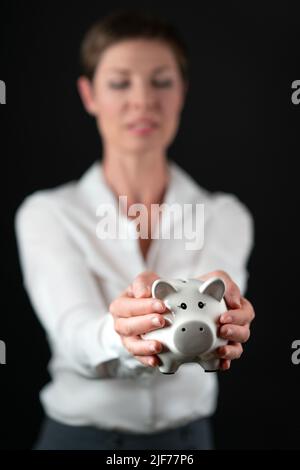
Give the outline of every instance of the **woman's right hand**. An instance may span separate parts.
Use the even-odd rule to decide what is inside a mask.
[[[151,290],[138,292],[141,285],[141,276],[138,276],[134,282],[111,303],[109,308],[114,320],[114,328],[121,338],[124,346],[132,355],[144,365],[154,367],[159,364],[159,358],[155,355],[162,351],[162,344],[156,340],[143,340],[140,335],[164,326],[166,322],[162,314],[168,311],[163,302],[157,299],[151,298]],[[151,273],[153,280],[160,278],[155,273]],[[147,275],[149,279],[149,273]]]

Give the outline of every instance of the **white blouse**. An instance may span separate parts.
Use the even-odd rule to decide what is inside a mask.
[[[101,239],[97,234],[99,219],[97,210],[101,204],[110,204],[118,213],[117,199],[105,180],[101,161],[96,161],[79,179],[51,189],[37,191],[26,198],[17,210],[15,225],[24,285],[34,309],[47,334],[52,354],[49,369],[51,380],[42,390],[40,396],[46,413],[58,421],[72,425],[92,425],[102,428],[145,433],[149,433],[178,426],[213,413],[216,407],[217,395],[217,378],[215,373],[205,373],[198,364],[183,364],[174,375],[162,375],[158,369],[144,366],[127,352],[114,328],[109,305],[133,280],[141,271],[150,270],[165,278],[192,278],[217,269],[226,270],[244,294],[248,276],[246,265],[253,243],[253,220],[248,210],[233,194],[211,193],[203,189],[175,162],[169,161],[170,181],[163,201],[168,204],[204,204],[204,243],[201,249],[187,250],[186,239],[158,238],[152,240],[146,260],[142,256],[138,240],[133,237],[122,239]],[[135,229],[134,221],[121,214],[122,222],[131,234]],[[182,222],[175,218],[169,222],[173,225]]]

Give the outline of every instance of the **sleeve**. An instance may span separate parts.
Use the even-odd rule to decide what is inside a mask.
[[[146,368],[130,354],[124,346],[120,337],[114,329],[113,320],[102,297],[96,281],[88,267],[81,249],[68,234],[61,221],[46,198],[35,193],[25,199],[16,212],[15,221],[15,228],[24,288],[40,321],[46,332],[52,348],[61,353],[71,367],[80,373],[89,377],[110,376],[126,377],[138,374]]]
[[[254,243],[254,224],[252,216],[250,212],[246,206],[238,200],[236,196],[229,194],[218,193],[214,198],[210,215],[205,228],[204,241],[204,254],[201,267],[203,274],[215,270],[222,270],[228,273],[241,290],[243,296],[246,291],[249,274],[247,269],[247,265]]]

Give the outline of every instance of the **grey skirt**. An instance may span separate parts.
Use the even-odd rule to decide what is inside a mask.
[[[214,449],[213,442],[212,424],[209,418],[198,419],[186,425],[173,429],[162,431],[152,434],[139,434],[101,429],[89,426],[72,426],[61,423],[49,418],[45,418],[37,442],[32,450],[172,450],[210,450]]]

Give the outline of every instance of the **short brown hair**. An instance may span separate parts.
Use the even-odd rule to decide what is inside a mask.
[[[80,64],[83,75],[92,80],[101,56],[105,49],[114,44],[123,40],[138,38],[154,39],[163,41],[171,47],[175,55],[184,82],[188,80],[188,49],[183,39],[177,29],[167,21],[150,12],[146,12],[135,9],[119,9],[94,23],[84,36],[80,49]]]

